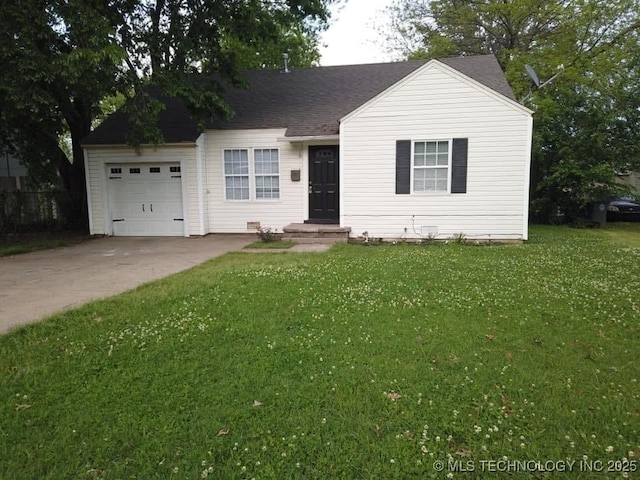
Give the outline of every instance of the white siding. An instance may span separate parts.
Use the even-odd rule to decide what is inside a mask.
[[[407,78],[364,107],[345,118],[341,126],[342,198],[341,225],[352,227],[352,236],[358,236],[367,231],[370,236],[386,238],[421,238],[422,227],[436,227],[440,237],[448,237],[462,232],[469,238],[526,239],[526,193],[528,189],[528,170],[530,151],[530,115],[524,110],[436,63],[432,63]],[[436,140],[468,137],[467,194],[395,194],[395,149],[397,140]]]
[[[281,232],[283,227],[293,222],[301,222],[308,218],[304,210],[306,190],[304,178],[305,147],[300,144],[296,145],[281,140],[285,134],[285,129],[265,129],[263,130],[219,130],[206,132],[206,168],[207,172],[206,187],[209,230],[213,233],[245,233],[255,231],[247,228],[247,222],[260,222],[262,227],[276,229]],[[280,199],[276,200],[262,200],[234,201],[225,199],[225,184],[223,166],[223,149],[254,149],[257,148],[279,148]],[[300,181],[295,182],[291,180],[290,170],[301,170],[303,176]],[[251,189],[256,190],[252,180],[250,184]],[[250,162],[254,159],[250,153],[249,158]],[[255,193],[253,190],[250,198],[254,198]]]
[[[181,167],[183,204],[186,229],[185,235],[197,235],[202,234],[199,222],[198,178],[196,157],[198,148],[194,146],[179,146],[163,145],[156,149],[144,147],[139,155],[132,148],[118,147],[96,147],[86,148],[87,186],[90,197],[89,217],[90,233],[97,235],[112,235],[108,197],[106,169],[108,164],[180,162]]]
[[[196,169],[197,173],[196,177],[197,187],[198,211],[198,222],[196,230],[200,236],[209,233],[208,214],[208,204],[206,201],[204,191],[207,176],[206,165],[206,135],[202,134],[198,139],[196,143]]]

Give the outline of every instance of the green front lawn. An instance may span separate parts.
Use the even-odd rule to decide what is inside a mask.
[[[638,477],[640,454],[640,228],[626,227],[620,244],[614,226],[601,230],[536,227],[526,245],[483,246],[461,245],[337,245],[329,253],[267,255],[236,253],[110,299],[97,302],[0,337],[0,478],[76,479],[379,478],[530,478],[534,460],[544,467],[572,470],[572,478],[602,478],[607,468],[611,478]],[[533,478],[553,478],[556,472],[536,472]]]

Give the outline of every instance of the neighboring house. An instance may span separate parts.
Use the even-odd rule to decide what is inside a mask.
[[[167,108],[160,114],[160,127],[166,142],[157,148],[143,147],[139,155],[126,145],[127,122],[124,114],[116,112],[84,140],[91,233],[111,235],[194,235],[254,232],[257,225],[279,230],[291,223],[332,223],[351,229],[351,235],[390,239],[446,238],[462,233],[469,239],[527,240],[530,155],[532,135],[532,112],[517,102],[494,55],[421,61],[296,69],[287,72],[264,70],[246,72],[249,90],[228,89],[224,97],[236,114],[228,121],[214,120],[200,133],[181,101],[164,97]]]
[[[19,229],[25,229],[30,230],[48,227],[59,222],[58,207],[56,200],[56,193],[48,189],[41,189],[29,174],[28,170],[16,156],[5,150],[0,150],[0,231],[15,231]]]
[[[18,158],[17,158],[9,152],[0,150],[0,191],[11,192],[18,190],[24,190],[26,185],[28,174],[26,167],[21,164]]]
[[[620,184],[632,187],[640,194],[640,172],[636,171],[628,171],[617,174],[617,180]]]

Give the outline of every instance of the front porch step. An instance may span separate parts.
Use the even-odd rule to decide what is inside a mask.
[[[350,227],[341,227],[337,225],[325,224],[307,224],[297,223],[288,225],[283,228],[282,240],[289,240],[298,243],[330,243],[347,242],[349,238]]]

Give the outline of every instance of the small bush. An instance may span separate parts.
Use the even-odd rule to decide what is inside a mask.
[[[456,244],[464,244],[467,242],[466,235],[462,232],[461,232],[454,234],[452,237],[452,242]]]
[[[437,240],[436,235],[432,234],[434,233],[430,233],[420,239],[420,243],[424,245],[430,245],[435,244]]]
[[[257,229],[257,233],[259,240],[265,243],[269,243],[277,241],[276,231],[269,227],[268,228],[258,227]]]

